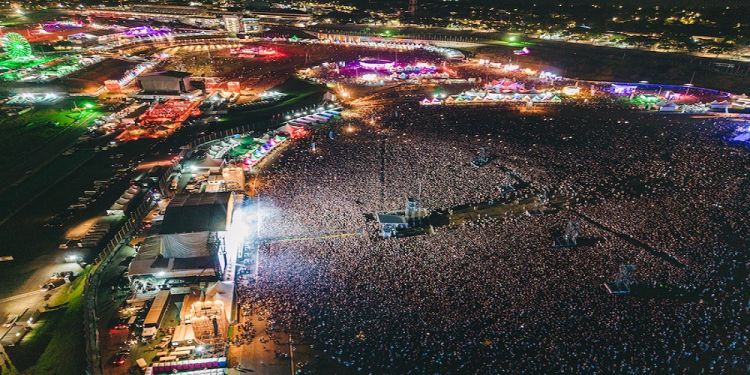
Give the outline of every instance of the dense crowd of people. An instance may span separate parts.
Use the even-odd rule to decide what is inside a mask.
[[[341,365],[361,373],[748,373],[749,305],[747,286],[748,211],[750,204],[747,175],[750,156],[745,148],[727,144],[725,138],[736,124],[729,121],[636,113],[605,100],[546,108],[531,116],[503,107],[423,108],[410,104],[356,108],[337,123],[315,130],[313,138],[293,142],[279,160],[260,174],[258,201],[264,212],[257,234],[262,241],[258,278],[238,285],[242,313],[267,312],[276,325],[298,332]],[[434,234],[380,239],[370,214],[403,209],[406,197],[417,197],[422,206],[433,211],[476,205],[497,199],[506,186],[525,186],[523,194],[545,193],[551,203],[542,216],[491,212],[476,219],[434,228]],[[608,294],[602,284],[614,280],[623,263],[636,266],[631,294],[622,298]],[[580,222],[580,247],[552,248],[553,236],[570,220]],[[488,165],[472,166],[470,162],[482,151],[491,157]],[[248,323],[243,329],[251,339],[253,327]],[[378,100],[392,100],[385,91]]]

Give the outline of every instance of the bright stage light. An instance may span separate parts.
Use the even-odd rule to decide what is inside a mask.
[[[374,81],[378,78],[377,77],[375,74],[370,73],[362,75],[362,80],[370,82]]]

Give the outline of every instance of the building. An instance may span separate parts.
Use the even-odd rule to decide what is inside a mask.
[[[147,74],[145,74],[138,77],[138,84],[144,94],[158,94],[177,95],[187,93],[193,90],[190,81],[191,73],[176,71],[164,71]]]
[[[406,199],[404,211],[386,212],[377,213],[375,216],[380,230],[380,236],[384,238],[388,238],[396,235],[410,228],[414,228],[421,227],[424,223],[425,218],[428,216],[428,211],[421,207],[419,200],[415,198],[410,197]]]
[[[222,16],[225,29],[229,34],[236,35],[240,33],[242,29],[241,19],[239,15],[231,14],[226,14]]]
[[[279,11],[250,11],[249,14],[250,17],[258,19],[258,23],[262,25],[306,25],[312,21],[312,16],[307,13],[295,11]]]
[[[395,214],[381,213],[376,214],[377,221],[380,229],[380,236],[384,238],[388,238],[394,236],[400,230],[407,229],[409,226],[404,216]]]
[[[228,328],[228,322],[226,318],[224,303],[218,299],[213,301],[203,301],[193,303],[191,309],[191,315],[189,319],[196,339],[200,342],[207,344],[214,344],[225,340]]]
[[[168,204],[162,221],[158,227],[158,233],[146,237],[134,260],[130,264],[128,274],[131,279],[137,277],[155,277],[160,279],[177,278],[193,278],[215,280],[222,274],[227,262],[227,258],[224,246],[226,232],[231,222],[234,196],[228,192],[219,193],[177,194]]]
[[[116,41],[123,35],[121,33],[111,29],[97,29],[73,34],[68,37],[68,41],[83,46],[88,46],[101,45]]]
[[[222,175],[226,186],[226,190],[233,191],[243,191],[245,186],[245,176],[244,171],[241,167],[237,166],[230,165],[223,168],[222,171]]]
[[[167,304],[169,300],[170,292],[167,290],[160,290],[156,295],[146,315],[143,325],[144,328],[158,328],[166,310]]]
[[[188,6],[157,4],[135,4],[126,9],[111,7],[104,8],[99,6],[87,8],[80,14],[87,16],[113,18],[142,19],[169,22],[177,20],[182,23],[202,27],[219,27],[221,19],[215,13],[204,7],[198,6]]]
[[[150,4],[137,4],[131,6],[130,9],[133,12],[158,15],[181,16],[193,16],[197,15],[206,16],[212,15],[210,11],[204,7],[191,5],[190,6],[180,5]]]
[[[222,168],[221,172],[217,171],[210,171],[205,186],[205,192],[219,192],[234,191],[239,192],[244,191],[245,181],[244,171],[241,167],[230,165]]]
[[[245,34],[249,34],[261,32],[263,30],[260,24],[260,20],[258,18],[250,17],[245,17],[241,19],[242,26],[242,30]]]
[[[210,172],[206,181],[205,187],[204,191],[209,193],[226,191],[224,179],[220,172]]]
[[[184,194],[176,194],[167,207],[160,231],[160,235],[203,232],[207,231],[214,232],[223,232],[229,227],[231,220],[231,213],[233,209],[233,197],[231,193],[195,194]]]

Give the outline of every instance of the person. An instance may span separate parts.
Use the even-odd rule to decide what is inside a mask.
[[[683,373],[710,369],[721,373],[743,372],[749,363],[745,350],[750,339],[741,265],[748,262],[743,240],[750,234],[745,170],[750,161],[747,149],[727,145],[720,137],[734,129],[731,123],[720,120],[642,114],[606,98],[545,108],[543,113],[526,115],[506,107],[423,107],[396,99],[415,93],[384,91],[367,99],[375,105],[354,108],[352,116],[312,130],[320,147],[312,153],[306,141],[294,141],[264,173],[265,183],[259,188],[261,205],[270,213],[258,227],[259,279],[246,278],[236,284],[241,315],[263,317],[272,328],[265,333],[292,332],[345,367],[371,373]],[[429,235],[381,239],[365,214],[403,209],[404,197],[419,195],[421,204],[432,212],[444,212],[456,220]],[[637,284],[656,299],[638,295],[622,299],[609,296],[601,285],[614,277],[621,264],[635,264]],[[594,244],[558,251],[550,248],[551,237],[568,221],[582,218],[579,233]],[[516,207],[544,194],[543,215],[523,215],[496,207]],[[486,165],[475,169],[469,164],[480,146],[495,157]],[[251,318],[242,321],[239,342],[249,342],[256,335]],[[359,130],[330,138],[324,134],[351,126]],[[466,207],[477,206],[477,214],[468,219],[458,219]]]

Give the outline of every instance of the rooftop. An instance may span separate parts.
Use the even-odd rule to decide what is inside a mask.
[[[167,207],[161,227],[160,234],[188,233],[192,232],[215,231],[225,231],[227,228],[232,209],[231,193],[227,192],[221,192],[217,193],[178,194],[173,198]]]
[[[155,72],[141,75],[141,77],[160,76],[166,77],[183,78],[190,77],[192,73],[186,72],[170,70],[167,71]]]
[[[402,216],[391,214],[377,214],[377,219],[380,224],[406,224],[406,219]]]

